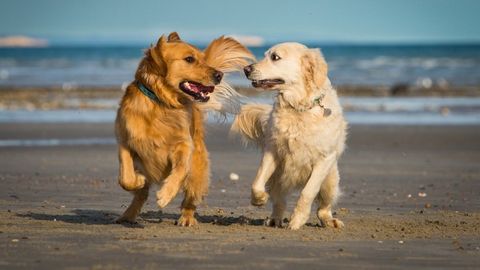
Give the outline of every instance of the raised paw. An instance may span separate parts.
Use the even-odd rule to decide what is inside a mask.
[[[163,208],[167,206],[174,197],[177,194],[175,194],[168,189],[164,188],[161,189],[161,190],[157,192],[157,203],[160,208]]]
[[[269,196],[267,192],[263,191],[256,191],[252,189],[251,196],[251,204],[255,206],[262,206],[266,204],[268,200]]]
[[[344,224],[342,221],[336,218],[330,218],[332,219],[322,220],[321,221],[322,225],[325,227],[330,227],[339,229],[344,228],[345,225]]]
[[[120,178],[119,181],[120,184],[124,190],[131,191],[139,190],[143,188],[145,186],[146,180],[145,176],[141,175],[143,174],[135,173],[135,177],[134,181],[128,181],[123,178]]]
[[[186,227],[190,227],[198,225],[198,222],[195,217],[187,215],[183,215],[178,219],[177,224],[179,226]]]

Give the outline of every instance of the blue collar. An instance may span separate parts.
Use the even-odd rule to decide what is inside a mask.
[[[141,92],[146,96],[152,100],[156,102],[161,103],[161,100],[157,97],[153,91],[148,88],[143,84],[139,81],[137,81],[137,85]]]

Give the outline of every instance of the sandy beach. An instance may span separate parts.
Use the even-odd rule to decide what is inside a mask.
[[[234,1],[41,1],[0,1],[0,269],[68,269],[72,270],[155,269],[289,269],[366,269],[480,269],[480,26],[480,1],[347,1]],[[342,114],[348,123],[347,146],[339,162],[341,196],[331,212],[346,225],[340,229],[322,227],[317,217],[315,204],[306,225],[295,231],[286,229],[300,192],[289,194],[283,229],[266,226],[272,210],[271,201],[261,207],[251,206],[251,187],[262,157],[261,151],[229,135],[230,127],[243,104],[274,105],[276,101],[291,105],[293,114],[308,110],[323,110],[324,116]],[[204,111],[205,139],[210,161],[209,194],[195,211],[198,227],[177,227],[183,195],[179,194],[163,209],[158,208],[156,194],[161,187],[154,185],[136,223],[115,223],[130,204],[133,196],[118,185],[119,164],[114,122],[123,96],[133,90],[132,83],[147,96],[122,103],[126,115],[135,120],[134,133],[150,135],[155,142],[134,148],[138,150],[162,144],[163,138],[183,136],[172,129],[192,114],[190,106],[176,106],[186,98],[213,103],[219,111]],[[315,114],[296,127],[338,137],[339,132],[324,132],[315,120]],[[219,91],[220,83],[227,83],[241,95]],[[305,139],[312,148],[324,144],[323,137]],[[145,106],[153,109],[142,125],[138,112],[146,112]],[[162,136],[170,126],[175,136]],[[284,133],[304,134],[288,127]],[[135,153],[144,158],[153,152]],[[205,163],[196,157],[192,164]]]
[[[260,153],[254,149],[245,149],[240,143],[227,139],[227,125],[209,125],[206,143],[211,154],[212,173],[209,196],[198,211],[199,227],[181,228],[173,225],[179,213],[179,197],[161,212],[156,206],[153,192],[136,226],[117,225],[112,222],[125,208],[132,198],[116,184],[117,160],[115,144],[70,146],[30,147],[20,146],[0,147],[0,254],[0,267],[6,269],[132,269],[185,268],[234,269],[257,268],[279,269],[333,267],[339,269],[412,268],[434,269],[443,268],[477,269],[480,262],[480,169],[478,165],[480,158],[479,126],[351,126],[348,142],[348,148],[340,163],[343,195],[334,211],[347,225],[342,231],[320,227],[313,213],[307,226],[296,232],[263,226],[264,219],[269,215],[270,207],[257,208],[249,205],[249,187],[257,169]],[[0,125],[0,140],[113,138],[113,126],[109,124],[75,123],[54,124],[4,123]],[[241,178],[234,182],[228,177],[231,172],[237,173]],[[294,203],[295,195],[289,199],[289,211]]]

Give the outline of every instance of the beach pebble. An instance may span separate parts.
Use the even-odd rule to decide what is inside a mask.
[[[221,189],[221,192],[224,193],[226,192],[226,189]]]
[[[425,197],[428,195],[424,192],[419,192],[418,195],[420,197]]]
[[[230,180],[235,181],[239,180],[239,175],[235,173],[231,172],[229,176]]]

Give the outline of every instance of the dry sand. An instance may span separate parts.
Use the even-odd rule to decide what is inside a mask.
[[[228,141],[225,126],[209,126],[207,142],[212,162],[212,177],[209,197],[199,209],[199,227],[181,228],[174,225],[179,212],[180,196],[163,211],[159,211],[152,195],[137,225],[130,226],[111,223],[130,202],[131,196],[116,184],[117,163],[115,146],[0,147],[0,269],[26,268],[31,269],[138,269],[181,268],[208,269],[242,268],[293,269],[333,267],[340,269],[410,268],[437,269],[444,268],[479,269],[480,262],[480,127],[419,127],[351,126],[347,150],[341,161],[342,188],[344,193],[335,212],[346,224],[346,229],[340,230],[319,227],[313,213],[308,225],[296,232],[262,226],[271,207],[257,208],[249,205],[249,187],[257,169],[260,153],[253,149],[244,149],[239,143]],[[0,139],[113,137],[111,124],[0,124]],[[230,172],[236,172],[241,178],[236,182],[229,179]],[[289,200],[289,211],[295,200],[293,195]]]

